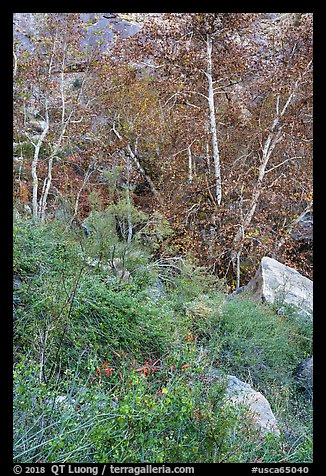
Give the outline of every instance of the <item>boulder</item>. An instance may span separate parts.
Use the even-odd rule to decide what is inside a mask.
[[[226,395],[233,406],[243,405],[247,407],[252,415],[252,420],[254,425],[262,434],[273,433],[278,436],[280,435],[280,431],[277,425],[276,419],[266,398],[259,392],[255,390],[248,384],[229,374],[227,377],[228,384],[226,390]]]
[[[104,272],[108,272],[113,271],[114,274],[119,278],[121,282],[128,283],[132,281],[132,277],[129,271],[125,269],[124,265],[122,260],[118,259],[114,259],[109,262],[109,264],[103,264],[100,259],[94,258],[88,256],[84,256],[83,258],[86,264],[90,266],[90,267],[102,269]]]
[[[245,291],[250,292],[253,296],[278,306],[289,305],[295,306],[301,313],[312,318],[313,310],[313,281],[305,277],[294,269],[281,263],[276,260],[269,257],[263,257],[260,265],[255,276],[245,287]]]
[[[13,281],[13,288],[16,289],[21,288],[22,284],[22,280],[19,278],[14,278]]]
[[[59,396],[55,397],[54,404],[62,410],[69,410],[67,411],[75,410],[76,408],[76,400],[73,398],[67,395],[57,395]]]
[[[226,404],[231,406],[236,409],[242,406],[247,407],[251,416],[251,420],[253,427],[257,429],[262,437],[268,433],[272,433],[280,437],[280,431],[278,427],[276,419],[271,409],[271,407],[268,401],[263,395],[263,394],[253,389],[250,385],[231,375],[223,375],[219,370],[211,369],[208,375],[208,380],[211,384],[215,381],[226,381],[226,387],[225,394]]]

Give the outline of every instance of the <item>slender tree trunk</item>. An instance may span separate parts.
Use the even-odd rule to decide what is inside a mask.
[[[130,194],[130,190],[128,186],[126,193],[127,194],[128,216],[127,214],[128,223],[128,230],[127,243],[130,244],[132,239],[133,233],[132,219],[131,210]]]
[[[71,119],[72,113],[70,114],[68,119],[65,122],[65,116],[66,108],[65,104],[64,85],[64,74],[66,55],[66,44],[64,47],[64,53],[61,68],[62,68],[61,77],[60,89],[61,97],[61,128],[62,126],[60,137],[55,145],[54,150],[51,154],[48,160],[48,173],[43,185],[43,188],[39,203],[39,208],[38,212],[40,221],[43,222],[45,221],[45,213],[47,204],[47,200],[52,181],[52,172],[53,160],[58,151],[64,136],[68,122]],[[51,78],[52,70],[53,59],[56,46],[57,34],[54,41],[52,54],[49,67],[48,75],[49,79]]]
[[[37,221],[43,213],[40,208],[37,201],[38,191],[38,183],[37,168],[39,156],[40,148],[49,129],[48,101],[46,98],[45,107],[45,126],[41,135],[35,147],[34,153],[34,157],[32,163],[33,194],[32,202],[33,214],[33,220]],[[56,47],[57,33],[53,43],[53,48],[52,53],[50,59],[48,71],[48,78],[50,79],[51,77],[53,61],[54,56]],[[40,203],[44,202],[43,201],[43,197],[44,193],[47,188],[48,179],[43,186],[42,195],[40,199]],[[50,176],[48,172],[48,177],[50,180],[50,184],[52,178],[50,169]],[[52,168],[52,162],[51,164],[51,170]]]
[[[149,176],[145,171],[141,165],[137,157],[133,152],[129,144],[127,146],[127,150],[130,156],[134,162],[136,166],[140,172],[145,178],[149,185],[151,190],[154,195],[158,196],[159,194],[153,182]]]
[[[189,146],[188,149],[188,168],[189,172],[188,175],[188,179],[189,183],[192,183],[193,179],[193,166],[192,159],[191,146]]]
[[[90,177],[94,170],[95,164],[96,163],[90,163],[87,171],[84,177],[83,183],[80,188],[77,194],[75,203],[74,212],[70,222],[71,225],[73,221],[77,215],[78,211],[79,201],[81,193],[88,181]]]
[[[47,199],[51,184],[52,180],[52,175],[53,157],[50,157],[48,163],[48,174],[45,180],[44,185],[44,190],[40,199],[39,208],[39,218],[42,223],[44,223],[45,219],[45,214],[47,202]]]
[[[239,289],[240,287],[240,282],[241,272],[240,263],[241,249],[237,252],[236,257],[236,289]]]
[[[38,200],[37,202],[38,194],[38,180],[37,169],[39,157],[40,149],[48,132],[49,128],[48,106],[46,102],[45,121],[45,125],[43,129],[42,133],[37,142],[34,146],[34,154],[31,168],[32,182],[33,189],[32,196],[32,202],[33,218],[36,223],[39,217]]]
[[[153,182],[150,177],[145,171],[141,165],[138,159],[136,154],[132,151],[130,144],[127,144],[126,148],[130,157],[131,157],[137,168],[140,172],[145,178],[149,185],[152,192],[155,196],[159,198],[159,194]],[[120,134],[116,129],[114,123],[112,129],[112,130],[119,140],[122,140],[122,136]]]
[[[132,217],[131,209],[130,192],[130,160],[128,156],[127,171],[127,185],[126,192],[127,206],[127,210],[128,230],[127,243],[130,244],[132,239],[133,234]]]
[[[241,253],[243,239],[245,232],[250,225],[256,210],[261,193],[267,165],[268,165],[271,155],[275,147],[282,137],[281,135],[282,127],[280,124],[280,118],[277,113],[276,117],[271,128],[271,130],[264,144],[262,151],[262,157],[257,180],[252,197],[250,201],[247,214],[246,214],[242,223],[233,239],[233,248],[231,254],[231,260],[233,265],[233,269],[237,271],[237,264],[240,259],[239,251]],[[278,103],[279,98],[277,100]]]
[[[47,200],[52,181],[52,172],[53,160],[58,152],[61,146],[66,130],[67,126],[72,118],[73,110],[69,115],[69,116],[66,120],[66,122],[62,123],[62,129],[58,140],[54,147],[54,149],[50,156],[48,160],[48,174],[44,182],[43,188],[41,196],[39,203],[39,217],[42,222],[46,221],[45,220],[45,212],[47,204]]]
[[[216,120],[215,113],[214,96],[214,92],[212,74],[212,36],[208,34],[206,40],[207,49],[206,53],[207,59],[207,68],[206,75],[208,82],[208,99],[210,122],[210,129],[212,141],[212,147],[214,164],[215,186],[215,192],[216,198],[218,205],[220,205],[222,197],[221,175],[220,166],[220,157],[217,137]]]
[[[15,48],[13,45],[13,51],[14,65],[13,76],[14,78],[17,74],[18,63],[17,56],[15,52]]]
[[[210,170],[211,166],[210,165],[210,155],[209,148],[209,144],[207,141],[206,146],[206,155],[207,165],[208,175],[209,177],[211,172]]]

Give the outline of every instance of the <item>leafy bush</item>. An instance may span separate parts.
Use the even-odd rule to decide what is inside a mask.
[[[92,197],[93,209],[86,221],[87,226],[90,232],[88,237],[82,240],[82,246],[85,254],[90,257],[95,258],[101,264],[109,264],[113,267],[117,266],[121,272],[127,271],[133,275],[140,276],[147,272],[147,267],[151,254],[154,253],[163,241],[171,232],[169,225],[162,215],[158,213],[154,213],[150,220],[148,215],[135,207],[130,195],[129,198],[120,198],[117,204],[111,204],[104,210],[98,201],[98,197]]]
[[[58,224],[44,227],[35,226],[30,222],[24,221],[17,226],[15,245],[15,273],[24,278],[20,289],[15,290],[15,296],[19,295],[19,302],[14,311],[14,341],[15,359],[27,352],[31,352],[34,359],[38,361],[44,360],[45,374],[53,374],[53,368],[66,368],[71,361],[77,361],[80,353],[105,355],[109,348],[123,349],[145,357],[153,356],[165,351],[169,345],[176,325],[173,314],[165,303],[154,303],[145,295],[139,293],[140,280],[125,286],[116,279],[107,279],[108,275],[100,270],[89,269],[80,257],[77,245],[73,245]]]
[[[34,224],[31,220],[20,217],[15,217],[13,231],[13,272],[14,276],[29,277],[36,275],[42,275],[55,271],[68,270],[75,271],[74,258],[78,245],[67,231],[62,223],[55,221],[49,224],[44,225]],[[74,269],[71,270],[72,264]]]

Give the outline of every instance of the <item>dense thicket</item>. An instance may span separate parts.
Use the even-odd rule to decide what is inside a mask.
[[[109,52],[100,48],[102,31],[97,31],[99,47],[85,47],[85,33],[90,25],[82,23],[80,14],[35,14],[36,30],[30,40],[34,48],[27,50],[18,42],[14,45],[14,94],[15,198],[18,209],[31,209],[34,220],[46,221],[61,213],[72,223],[82,222],[92,209],[90,193],[96,191],[103,209],[123,197],[151,216],[158,212],[164,216],[174,231],[156,252],[164,256],[191,254],[199,263],[211,267],[219,277],[227,277],[230,286],[243,285],[253,273],[263,255],[273,256],[312,277],[311,244],[296,239],[296,223],[302,214],[312,211],[312,14],[198,14],[180,14],[144,15],[139,34],[121,39],[118,34]],[[134,225],[129,218],[129,235],[131,240]]]

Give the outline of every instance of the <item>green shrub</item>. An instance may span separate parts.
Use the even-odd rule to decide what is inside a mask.
[[[311,355],[312,349],[312,322],[299,316],[296,312],[280,313],[276,312],[271,305],[263,305],[244,297],[234,299],[225,303],[214,328],[208,345],[210,358],[214,361],[218,360],[220,367],[224,371],[250,383],[256,390],[261,391],[268,400],[276,417],[283,436],[281,453],[279,445],[272,449],[274,443],[270,446],[268,451],[260,457],[265,461],[300,461],[298,455],[304,455],[304,461],[311,461],[312,455],[311,451],[312,417],[311,402],[307,401],[298,391],[297,385],[294,375],[294,371],[301,360]]]
[[[124,352],[112,354],[114,361],[102,363],[84,385],[72,372],[69,376],[75,387],[68,392],[64,382],[51,388],[38,384],[38,366],[25,360],[15,366],[15,462],[22,462],[108,462],[212,462],[219,460],[233,415],[223,403],[223,384],[210,388],[206,386],[204,377],[205,363],[196,361],[195,347],[191,344],[178,345],[168,356],[156,362],[149,361],[135,362]],[[64,392],[65,400],[59,404],[55,399]],[[24,415],[28,408],[30,413],[27,421]]]
[[[49,224],[44,225],[34,224],[32,220],[19,217],[14,219],[13,236],[13,276],[30,277],[38,274],[38,276],[55,271],[62,271],[70,269],[70,273],[75,270],[75,257],[78,244],[74,241],[74,237],[68,233],[63,224],[55,221]]]
[[[221,283],[207,272],[183,259],[170,258],[153,262],[136,239],[128,245],[116,235],[111,221],[104,222],[98,214],[96,219],[103,228],[85,246],[58,221],[40,226],[19,218],[14,225],[14,274],[22,281],[14,290],[14,457],[16,462],[172,462],[310,462],[312,457],[311,407],[297,391],[293,375],[296,365],[311,353],[312,325],[288,309],[281,313],[266,305],[262,305],[243,298],[225,302]],[[208,374],[213,365],[250,383],[267,397],[277,418],[282,434],[280,438],[270,435],[263,438],[251,425],[245,407],[240,413],[233,410],[225,399],[223,380],[213,383]],[[113,243],[123,252],[126,268],[132,270],[133,279],[126,283],[101,267],[93,267],[85,263],[85,252],[101,259],[101,251],[108,258]],[[158,278],[164,283],[164,293],[152,300],[150,286]],[[106,243],[106,232],[112,233],[113,241]]]
[[[264,389],[275,382],[281,384],[293,382],[293,372],[298,363],[304,358],[311,355],[312,343],[312,326],[309,322],[303,324],[295,319],[292,315],[276,314],[272,308],[247,299],[241,299],[234,299],[225,303],[220,318],[216,321],[215,336],[210,343],[210,347],[213,357],[221,361],[229,372],[236,372],[238,377],[245,379],[251,378],[256,387]]]

